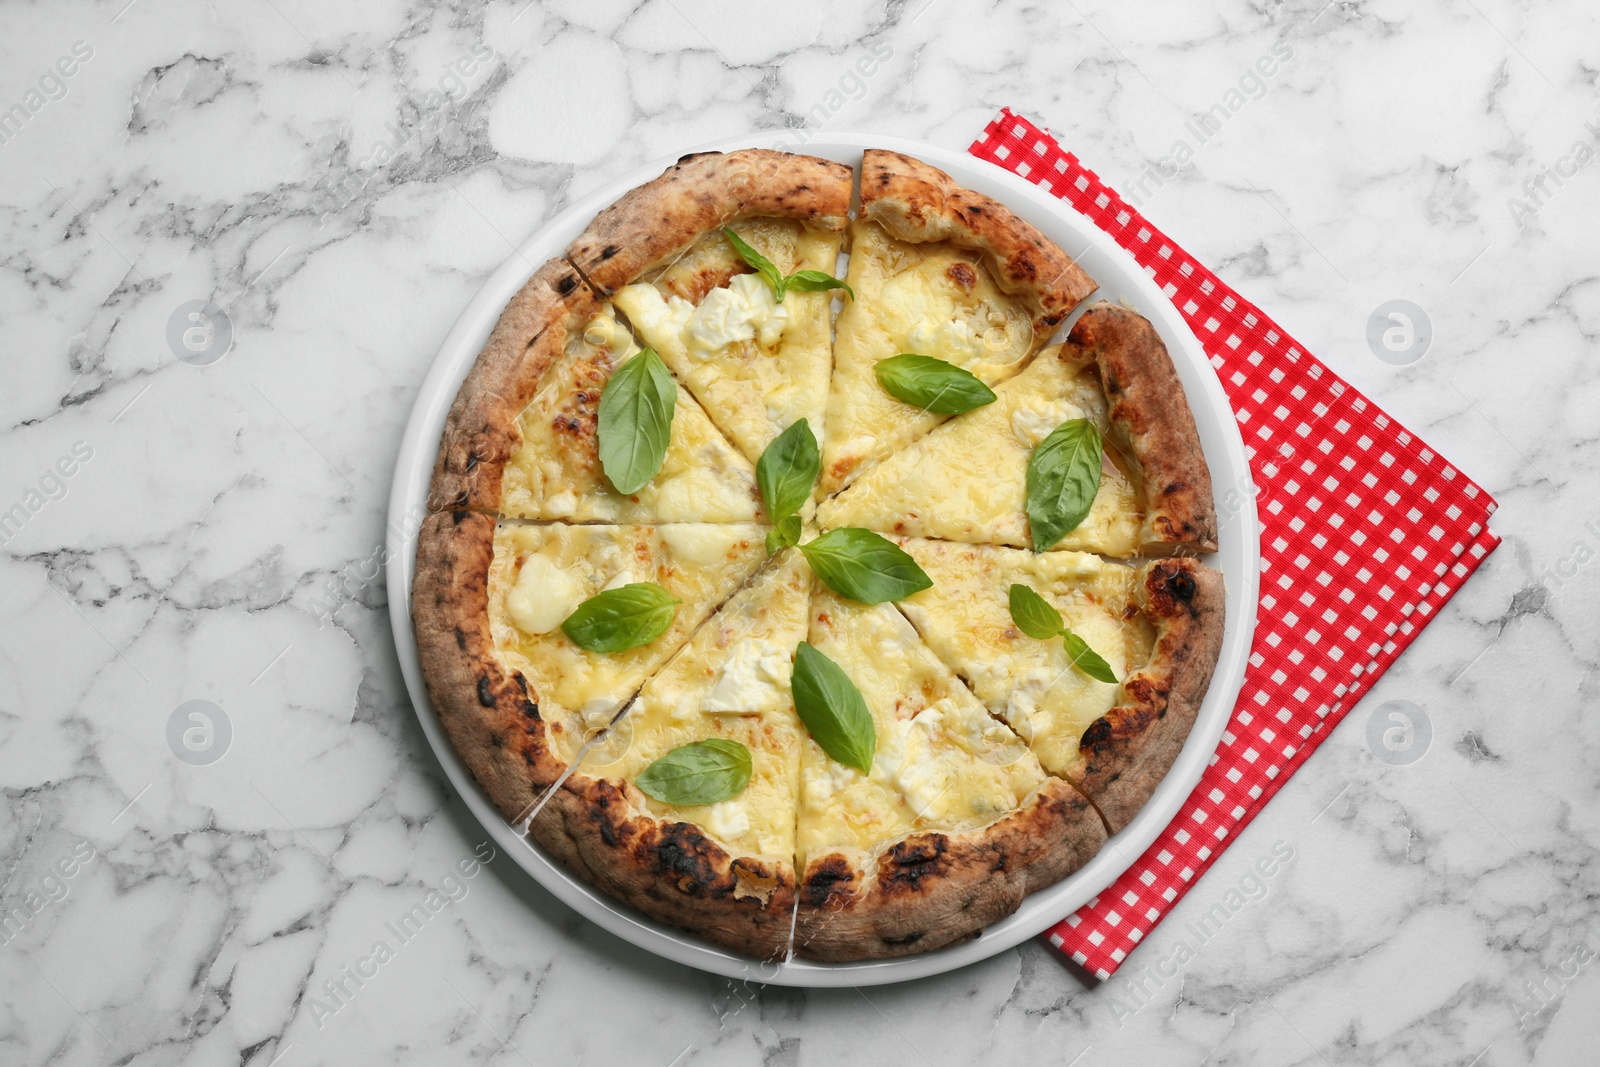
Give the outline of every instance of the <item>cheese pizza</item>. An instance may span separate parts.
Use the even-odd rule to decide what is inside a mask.
[[[1200,559],[1218,547],[1209,473],[1183,389],[1158,332],[1132,310],[1093,300],[1095,284],[1070,256],[1002,204],[901,153],[866,150],[858,168],[798,154],[746,150],[688,156],[603,211],[560,257],[537,269],[507,307],[448,412],[419,543],[412,609],[428,691],[453,746],[499,811],[560,864],[645,915],[759,959],[859,960],[928,952],[972,937],[1082,866],[1137,814],[1181,751],[1211,679],[1224,629],[1222,576]]]

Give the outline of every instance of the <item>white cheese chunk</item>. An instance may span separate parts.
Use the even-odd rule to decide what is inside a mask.
[[[711,290],[694,310],[687,327],[686,344],[690,351],[703,356],[718,352],[736,343],[756,340],[765,347],[775,347],[790,322],[789,308],[777,302],[770,286],[760,275],[752,273],[733,276],[728,286]]]
[[[661,538],[677,557],[684,562],[700,565],[707,565],[723,560],[735,546],[724,527],[711,523],[683,523],[664,525],[658,528]]]
[[[743,837],[750,829],[750,821],[748,813],[742,804],[734,799],[713,804],[707,809],[704,825],[716,838],[732,843]]]
[[[694,311],[694,307],[680,297],[664,298],[652,284],[637,283],[626,287],[619,294],[619,303],[625,304],[630,318],[641,333],[648,337],[660,334],[677,337],[683,333]]]
[[[531,634],[544,634],[556,629],[577,607],[584,599],[582,582],[542,556],[530,555],[523,563],[515,583],[507,594],[506,608],[517,628]]]
[[[1014,411],[1011,421],[1013,433],[1024,446],[1031,449],[1035,447],[1056,429],[1069,420],[1084,418],[1084,413],[1080,408],[1063,399],[1050,403],[1037,403],[1020,406]]]
[[[716,680],[702,703],[702,710],[712,714],[725,713],[758,714],[776,710],[790,679],[792,664],[788,653],[779,643],[763,638],[747,638],[735,644],[719,672]]]

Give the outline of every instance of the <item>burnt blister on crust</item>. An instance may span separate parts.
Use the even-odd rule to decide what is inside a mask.
[[[925,892],[924,881],[948,875],[950,863],[948,856],[949,838],[941,833],[932,833],[902,840],[893,845],[879,861],[879,881],[887,897],[899,893]]]

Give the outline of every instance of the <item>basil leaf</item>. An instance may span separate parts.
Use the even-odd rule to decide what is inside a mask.
[[[1034,639],[1048,640],[1062,633],[1064,626],[1063,618],[1057,609],[1035,591],[1023,584],[1012,584],[1009,589],[1009,608],[1012,619],[1023,633]]]
[[[757,481],[770,518],[775,523],[798,512],[810,497],[820,471],[820,450],[816,439],[805,418],[801,418],[775,438],[764,450],[756,466]]]
[[[786,281],[773,263],[742,239],[732,228],[724,227],[723,233],[746,264],[758,272],[766,279],[773,289],[776,302],[782,303],[785,293]]]
[[[839,762],[869,774],[876,745],[875,725],[863,695],[842,668],[806,641],[797,646],[792,679],[792,693],[797,712],[813,738],[828,755]]]
[[[799,547],[813,570],[831,590],[841,595],[866,605],[901,599],[933,585],[932,580],[906,552],[882,536],[861,528],[841,527],[830,531]]]
[[[787,288],[797,291],[810,292],[817,292],[835,289],[843,289],[854,300],[853,289],[844,281],[819,270],[802,270],[789,275],[785,282]]]
[[[635,779],[635,785],[649,796],[664,803],[680,806],[695,806],[717,803],[739,795],[748,785],[752,774],[752,760],[748,748],[739,742],[720,738],[711,738],[675,748],[646,767]]]
[[[1025,506],[1035,553],[1046,550],[1079,525],[1090,511],[1100,484],[1102,453],[1100,432],[1088,419],[1074,419],[1064,423],[1049,435],[1032,451],[1027,468]]]
[[[603,388],[598,411],[598,451],[604,473],[618,492],[629,496],[643,488],[661,467],[670,439],[677,387],[664,363],[652,349],[645,348],[618,368]]]
[[[591,652],[614,653],[645,645],[659,637],[671,626],[680,600],[655,583],[644,582],[629,584],[602,592],[584,601],[562,624],[563,633],[579,647]]]
[[[1068,630],[1061,630],[1065,640],[1065,648],[1074,665],[1085,674],[1099,681],[1114,684],[1119,682],[1108,663],[1089,646],[1082,638]]]
[[[996,394],[979,379],[966,370],[934,357],[909,353],[879,360],[873,368],[880,384],[890,395],[903,402],[937,414],[960,414],[991,403],[996,399]]]
[[[789,515],[777,523],[775,528],[768,532],[766,540],[767,551],[770,555],[783,548],[797,544],[802,533],[801,518],[797,515]]]

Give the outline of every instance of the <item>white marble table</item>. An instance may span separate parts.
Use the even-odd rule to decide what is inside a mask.
[[[7,5],[0,19],[0,457],[0,633],[0,903],[15,919],[0,947],[0,1062],[7,1064],[726,1063],[1573,1064],[1594,1062],[1600,1031],[1600,820],[1596,594],[1600,592],[1600,372],[1598,25],[1593,4],[1438,3],[998,4],[977,15],[957,0],[782,5],[575,1],[420,4],[110,2]],[[896,987],[817,993],[743,987],[657,960],[586,924],[501,857],[476,864],[482,831],[445,787],[400,684],[381,580],[384,511],[398,435],[438,341],[488,271],[566,202],[623,171],[714,138],[770,126],[874,130],[963,148],[1002,104],[1034,116],[1234,285],[1498,496],[1503,547],[1113,981],[1096,987],[1037,942],[944,977]],[[1378,358],[1366,340],[1370,313],[1391,298],[1419,304],[1435,331],[1429,352],[1404,366]],[[1422,708],[1433,737],[1421,759],[1396,767],[1367,744],[1368,717],[1398,699]],[[220,762],[169,746],[168,721],[191,699],[224,707],[232,731]],[[441,905],[382,961],[371,946],[434,889]],[[188,334],[188,303],[224,308],[233,338]],[[1234,888],[1250,901],[1204,935],[1199,920]],[[1291,857],[1260,884],[1245,879],[1273,849]],[[1220,103],[1227,119],[1207,138],[1191,123]]]

